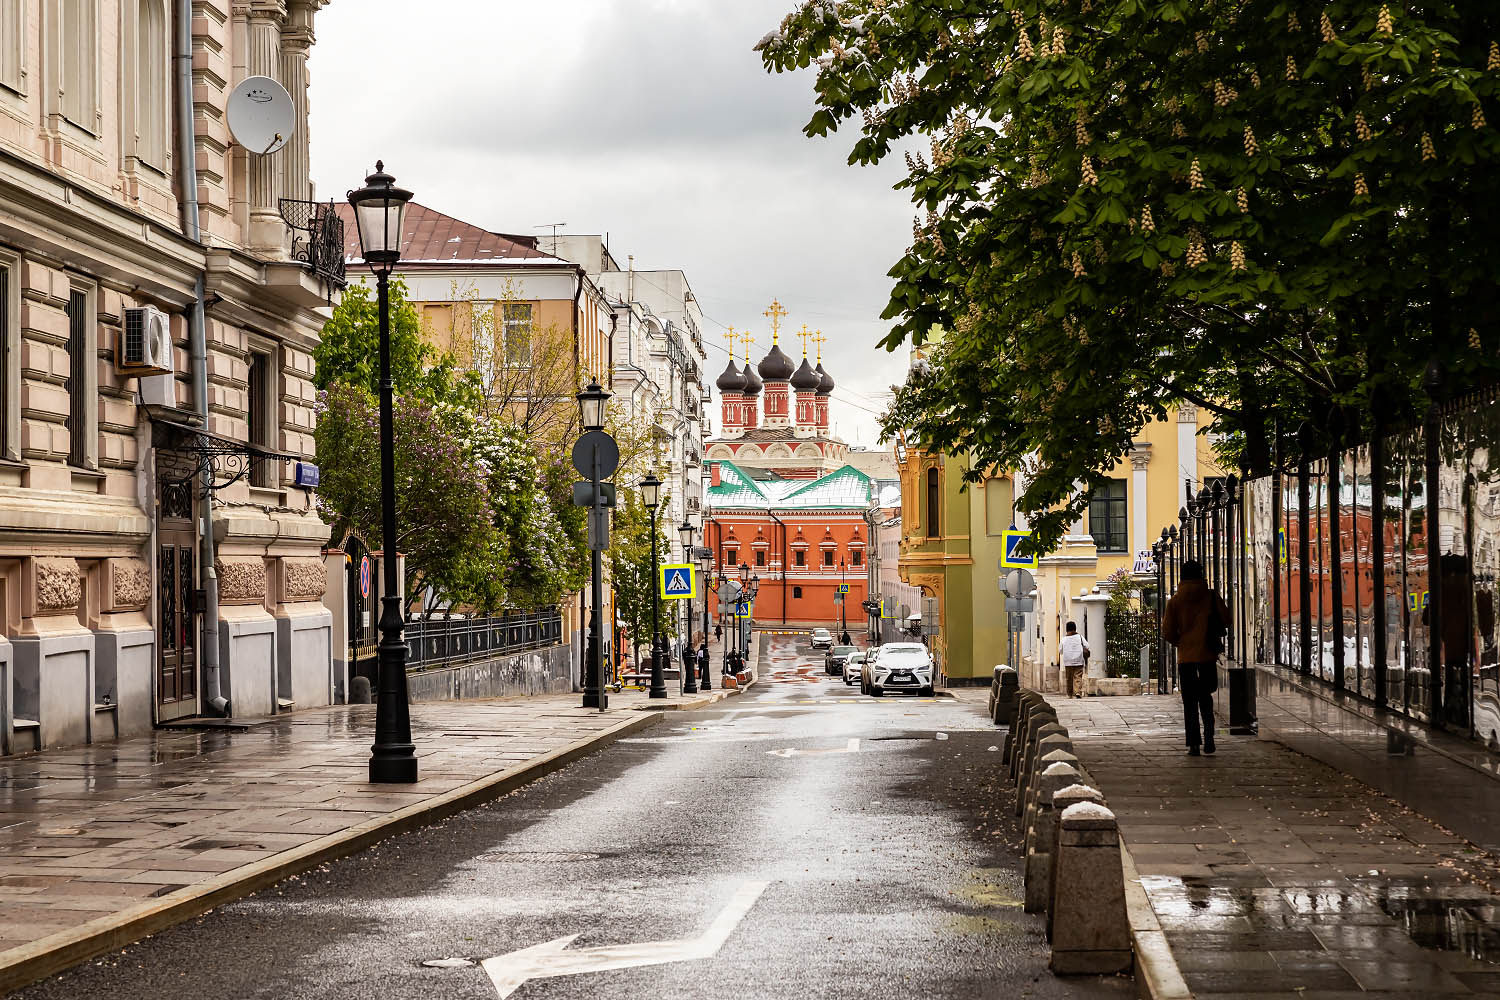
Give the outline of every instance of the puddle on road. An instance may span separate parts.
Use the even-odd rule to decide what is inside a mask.
[[[603,856],[597,853],[577,852],[491,852],[474,856],[476,861],[491,863],[563,863],[598,859]]]

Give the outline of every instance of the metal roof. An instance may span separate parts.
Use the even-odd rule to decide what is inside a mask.
[[[789,480],[758,481],[732,462],[719,460],[717,464],[720,471],[720,485],[709,488],[706,503],[713,510],[865,509],[869,506],[871,478],[848,464],[813,481]]]

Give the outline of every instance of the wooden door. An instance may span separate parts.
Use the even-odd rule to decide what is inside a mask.
[[[198,709],[197,684],[199,621],[194,599],[197,577],[197,542],[191,519],[193,502],[191,486],[178,486],[164,491],[159,512],[157,556],[157,633],[158,663],[157,686],[157,721],[162,722],[196,714]]]

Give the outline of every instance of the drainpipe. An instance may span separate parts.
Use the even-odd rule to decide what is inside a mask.
[[[192,73],[192,0],[177,0],[175,69],[176,83],[179,194],[184,236],[203,246],[199,224]],[[229,715],[228,701],[221,693],[219,665],[219,628],[218,583],[215,562],[212,511],[212,472],[207,472],[203,483],[205,496],[200,508],[199,528],[200,578],[204,595],[202,640],[199,651],[203,677],[203,704],[217,715]],[[208,398],[205,317],[205,275],[201,269],[195,279],[195,297],[187,313],[194,403],[206,431],[208,426]]]

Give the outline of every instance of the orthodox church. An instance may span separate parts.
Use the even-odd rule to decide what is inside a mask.
[[[750,362],[749,347],[754,338],[729,333],[732,342],[746,345],[744,368],[739,367],[732,348],[729,364],[716,383],[721,397],[722,417],[719,436],[708,441],[709,488],[706,495],[705,543],[715,550],[716,564],[731,573],[744,563],[761,579],[754,615],[756,621],[824,625],[861,631],[866,617],[860,605],[867,595],[869,526],[865,515],[871,504],[871,478],[846,463],[847,445],[831,435],[828,406],[835,382],[821,364],[822,334],[802,329],[803,355],[799,366],[779,347],[780,319],[787,314],[777,301],[766,312],[772,327],[772,347],[756,366]],[[811,339],[818,347],[816,364],[808,361],[806,345]]]

